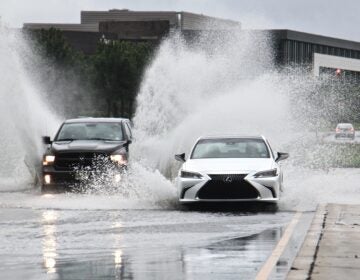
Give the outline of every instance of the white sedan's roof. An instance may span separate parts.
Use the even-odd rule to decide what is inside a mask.
[[[251,136],[247,135],[204,135],[206,136],[202,136],[197,140],[206,139],[225,139],[230,138],[254,139],[264,139],[264,136],[260,135]]]

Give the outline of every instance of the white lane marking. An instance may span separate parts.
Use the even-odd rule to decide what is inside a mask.
[[[280,239],[272,253],[267,260],[258,273],[255,279],[258,280],[263,280],[268,279],[274,267],[277,263],[278,260],[282,254],[288,243],[294,230],[302,215],[302,212],[297,212],[287,227],[281,239]]]

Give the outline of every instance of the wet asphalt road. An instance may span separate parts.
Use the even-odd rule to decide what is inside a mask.
[[[63,195],[55,195],[50,198],[58,203],[53,207],[48,203],[38,202],[45,198],[33,193],[0,193],[0,279],[253,279],[273,250],[295,213],[293,212],[248,212],[244,208],[229,212],[229,207],[217,206],[215,211],[209,211],[211,207],[191,209],[170,208],[166,209],[115,209],[99,207],[96,196],[90,201],[71,197],[72,204],[68,205],[68,198]],[[303,217],[273,272],[271,278],[284,279],[312,218],[314,212],[307,212]],[[99,199],[101,205],[105,203]]]

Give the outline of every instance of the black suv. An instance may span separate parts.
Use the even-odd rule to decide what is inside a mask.
[[[129,146],[132,141],[132,137],[131,124],[129,119],[121,118],[79,118],[65,121],[59,129],[53,141],[47,136],[43,137],[43,142],[48,146],[43,157],[42,170],[42,192],[50,192],[65,188],[70,188],[80,181],[77,175],[79,170],[85,170],[90,173],[98,167],[93,163],[101,159],[111,164],[111,167],[122,172],[126,167],[128,163],[129,153]]]

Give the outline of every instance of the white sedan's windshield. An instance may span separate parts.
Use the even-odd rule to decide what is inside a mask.
[[[215,158],[268,158],[270,157],[268,149],[265,143],[262,139],[242,138],[225,138],[223,139],[205,139],[199,140],[194,149],[191,157],[192,159]]]
[[[62,127],[55,141],[70,140],[107,140],[118,141],[123,140],[123,135],[121,125],[120,123],[65,123]]]

